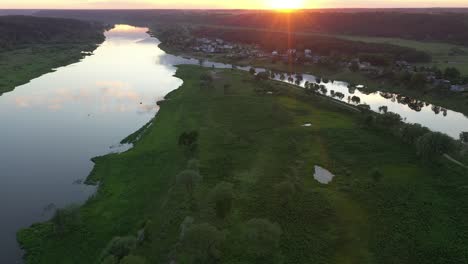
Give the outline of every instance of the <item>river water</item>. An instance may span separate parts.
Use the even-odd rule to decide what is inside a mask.
[[[121,140],[147,123],[156,113],[158,109],[156,102],[181,85],[182,81],[174,77],[177,64],[199,64],[198,60],[182,58],[166,54],[157,47],[159,40],[149,37],[146,28],[139,28],[118,24],[114,29],[106,33],[106,41],[90,56],[77,63],[59,68],[17,88],[12,92],[0,96],[0,122],[1,126],[0,149],[0,225],[0,263],[21,263],[22,253],[16,242],[16,231],[33,223],[49,219],[55,209],[73,203],[82,203],[95,192],[95,187],[81,184],[93,167],[90,158],[108,153],[122,151],[130,147],[118,145]],[[432,106],[387,94],[366,94],[354,89],[349,90],[346,83],[335,82],[326,84],[329,94],[331,90],[345,94],[343,101],[347,101],[348,96],[359,96],[362,103],[368,103],[374,111],[384,104],[389,110],[400,114],[409,122],[418,122],[434,130],[444,132],[456,138],[461,131],[468,130],[468,118],[462,114],[447,110],[435,114]],[[206,67],[231,68],[227,64],[203,62]],[[316,77],[304,74],[301,86],[307,80],[313,82]]]

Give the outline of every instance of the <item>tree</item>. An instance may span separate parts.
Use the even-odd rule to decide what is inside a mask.
[[[401,137],[404,142],[410,144],[414,144],[418,139],[419,138],[430,131],[428,128],[424,127],[419,124],[405,124],[401,130]]]
[[[103,251],[101,255],[101,259],[106,259],[110,256],[113,256],[119,260],[126,256],[134,249],[135,249],[137,242],[135,237],[131,236],[128,236],[124,237],[116,237],[111,240]]]
[[[200,174],[196,171],[188,169],[183,171],[177,175],[177,182],[185,186],[187,190],[187,192],[191,195],[193,194],[193,190],[196,184],[201,178]]]
[[[381,126],[383,128],[392,128],[397,126],[401,124],[402,120],[402,117],[398,114],[391,112],[386,112],[386,113],[378,115],[377,116],[376,120],[377,124]]]
[[[137,256],[130,255],[125,257],[120,261],[120,264],[145,264],[147,263],[145,259],[141,257]]]
[[[184,146],[189,152],[193,152],[197,149],[198,133],[197,131],[192,131],[190,132],[184,132],[179,136],[178,143],[180,146]]]
[[[453,139],[446,135],[438,132],[429,132],[424,135],[417,140],[417,150],[418,154],[423,160],[428,161],[432,161],[444,154],[449,153],[455,149],[455,144]]]
[[[279,225],[275,223],[271,223],[268,219],[251,219],[245,224],[244,231],[246,250],[247,253],[254,256],[258,258],[267,258],[272,256],[279,251],[280,241],[282,231]]]
[[[325,95],[326,95],[328,91],[326,87],[324,85],[320,85],[320,92]]]
[[[261,72],[259,73],[255,76],[256,80],[268,80],[270,78],[270,74],[266,72]]]
[[[468,143],[468,132],[461,132],[460,135],[460,140],[465,143]]]
[[[379,109],[379,112],[383,113],[387,113],[388,111],[388,107],[386,106],[381,106],[377,109]]]
[[[353,96],[351,99],[352,102],[356,104],[358,104],[362,101],[361,100],[358,96]]]
[[[286,77],[284,73],[281,73],[280,76],[280,80],[283,81],[287,78]]]
[[[460,80],[461,75],[460,71],[457,68],[453,67],[449,67],[445,69],[444,74],[444,78],[451,81],[452,82],[458,82],[459,78]]]
[[[217,259],[219,259],[221,255],[221,251],[220,249],[222,244],[225,239],[225,234],[217,229],[217,228],[207,223],[200,224],[195,224],[190,226],[186,232],[183,238],[182,243],[182,259],[188,259],[188,261],[182,263],[215,263]]]
[[[220,182],[222,183],[217,184],[211,193],[211,197],[214,203],[215,203],[215,207],[216,213],[219,218],[224,218],[228,215],[231,210],[233,197],[233,185],[230,183],[224,182]]]

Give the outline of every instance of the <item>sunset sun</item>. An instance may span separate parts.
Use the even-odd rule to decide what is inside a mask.
[[[269,5],[272,9],[283,10],[291,10],[303,8],[304,4],[304,0],[269,0]]]

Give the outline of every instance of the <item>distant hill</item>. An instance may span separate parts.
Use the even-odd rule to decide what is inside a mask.
[[[324,10],[309,10],[288,14],[270,11],[224,10],[205,11],[201,10],[72,10],[46,10],[37,12],[38,16],[75,18],[87,20],[97,20],[109,23],[128,23],[136,25],[144,25],[148,26],[155,22],[180,23],[245,27],[279,30],[291,29],[295,31],[329,34],[340,34],[364,36],[402,38],[416,40],[446,42],[457,44],[468,45],[468,9],[328,9]]]
[[[104,37],[102,33],[104,26],[100,23],[59,18],[47,18],[27,16],[0,16],[0,48],[4,49],[8,49],[27,44],[56,44],[79,43],[100,42]]]

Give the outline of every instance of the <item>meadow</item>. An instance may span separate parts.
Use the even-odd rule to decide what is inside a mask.
[[[363,115],[321,96],[306,94],[303,89],[272,81],[258,81],[247,73],[235,70],[217,70],[191,66],[179,66],[176,76],[184,80],[184,84],[158,103],[162,108],[152,122],[126,140],[135,142],[134,148],[124,153],[94,158],[96,165],[87,182],[100,185],[98,191],[83,207],[71,207],[60,210],[50,222],[36,224],[19,232],[18,239],[26,251],[26,263],[173,263],[331,263],[463,263],[467,261],[468,231],[468,208],[464,202],[468,199],[468,171],[443,159],[437,159],[429,163],[422,162],[413,147],[386,131],[371,129],[363,125]],[[336,175],[330,185],[321,184],[314,179],[314,168],[317,164]]]

